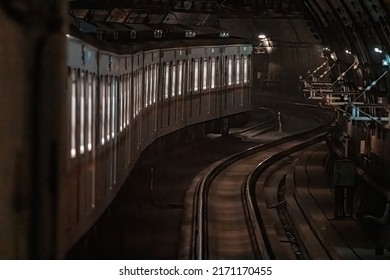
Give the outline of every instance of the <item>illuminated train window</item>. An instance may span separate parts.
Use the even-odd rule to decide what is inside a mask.
[[[207,89],[207,84],[208,66],[207,64],[208,62],[206,58],[204,58],[202,64],[203,64],[203,68],[202,75],[203,73],[202,84],[202,89],[205,90]]]
[[[124,127],[127,127],[129,124],[129,114],[130,116],[129,107],[129,74],[125,74],[124,77],[124,117],[123,122]]]
[[[108,141],[110,140],[111,132],[111,88],[112,80],[111,76],[107,76],[106,91],[106,140]]]
[[[143,72],[140,68],[140,70],[138,70],[138,112],[141,112],[143,108],[142,96],[143,84]]]
[[[126,112],[127,126],[129,126],[131,118],[131,92],[132,82],[131,73],[128,73],[126,76],[126,82],[127,80],[126,87],[126,96],[127,100],[126,107]]]
[[[123,109],[124,103],[124,77],[122,74],[119,78],[119,101],[119,131],[122,132],[123,126],[123,117],[124,107]]]
[[[106,94],[105,96],[106,88],[105,84],[106,80],[103,74],[100,78],[101,82],[100,93],[101,102],[100,111],[100,116],[101,132],[100,136],[101,140],[101,144],[104,145],[105,141],[105,110]]]
[[[149,105],[152,105],[153,99],[153,86],[154,82],[153,71],[153,67],[151,64],[148,68],[149,76]]]
[[[133,90],[132,94],[133,112],[133,117],[134,117],[138,114],[137,105],[137,97],[138,87],[137,89],[138,83],[137,75],[136,71],[133,75]]]
[[[125,74],[122,76],[123,82],[123,108],[122,115],[123,113],[122,123],[123,129],[125,129],[127,125],[127,90],[127,74]]]
[[[248,58],[247,56],[243,56],[243,83],[248,83]]]
[[[157,99],[158,83],[158,77],[159,73],[158,64],[154,64],[154,83],[153,90],[154,88],[153,97],[153,103],[156,103]]]
[[[87,118],[88,116],[87,125],[87,146],[88,152],[92,150],[92,133],[93,125],[92,127],[93,118],[92,120],[93,115],[92,110],[93,112],[93,95],[94,91],[93,84],[93,80],[94,78],[91,73],[88,73],[88,77],[87,81],[88,85],[87,89]]]
[[[164,68],[165,69],[164,76],[164,99],[167,99],[169,96],[169,81],[170,71],[170,67],[169,62],[166,62]]]
[[[144,69],[145,81],[144,79],[145,83],[144,81],[145,87],[145,95],[144,106],[145,108],[148,107],[149,103],[149,71],[148,67],[145,67]]]
[[[117,77],[112,77],[111,92],[111,138],[113,139],[115,138],[116,130],[116,116],[117,98]]]
[[[240,84],[240,74],[241,76],[240,67],[240,63],[241,61],[239,57],[236,57],[236,84]]]
[[[80,139],[80,154],[84,154],[85,148],[85,138],[84,134],[85,130],[85,72],[81,70],[79,80],[80,91],[79,100],[80,112],[79,121],[80,135],[79,133]]]
[[[141,105],[140,98],[140,86],[141,88],[140,82],[139,75],[140,77],[140,72],[138,71],[137,70],[135,78],[136,80],[136,112],[137,116],[139,114],[141,110],[140,105]]]
[[[211,60],[211,89],[214,89],[216,84],[215,82],[216,70],[216,60],[217,59],[213,58]]]
[[[141,72],[137,71],[136,80],[137,78],[137,89],[136,93],[137,97],[137,116],[140,113],[141,109],[142,101],[141,103],[140,96],[141,98],[140,94],[140,90],[141,86],[140,81],[140,73]]]
[[[178,89],[177,87],[178,91],[178,92],[179,97],[182,93],[183,87],[183,61],[178,61]]]
[[[131,91],[132,98],[131,96],[132,101],[133,117],[134,118],[136,117],[137,113],[137,108],[136,104],[137,98],[136,99],[137,85],[136,73],[135,71],[132,75],[132,93]]]
[[[151,106],[153,102],[152,103],[153,97],[153,72],[152,65],[149,65],[148,68],[149,84],[149,91],[148,106]]]
[[[231,86],[232,84],[233,67],[233,61],[232,57],[228,57],[228,74],[227,72],[228,77],[227,78],[228,82],[228,86]]]
[[[76,105],[76,101],[77,87],[76,70],[71,68],[70,73],[70,79],[71,99],[71,144],[70,142],[71,150],[70,148],[71,158],[77,157],[76,156],[76,111],[77,113]]]
[[[171,92],[171,96],[172,98],[175,97],[176,91],[175,93],[176,89],[175,90],[176,83],[176,67],[175,62],[172,62],[172,77]]]
[[[195,59],[194,64],[194,71],[193,69],[194,73],[193,78],[194,78],[193,91],[198,91],[199,89],[199,59]]]

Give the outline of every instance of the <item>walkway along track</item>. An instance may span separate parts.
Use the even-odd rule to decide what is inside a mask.
[[[199,182],[195,189],[192,218],[191,241],[189,252],[189,259],[271,259],[275,258],[260,210],[257,206],[256,197],[251,186],[260,172],[250,174],[260,162],[266,162],[270,163],[320,141],[323,140],[331,124],[325,124],[310,130],[283,138],[275,141],[254,147],[215,163],[212,167]]]

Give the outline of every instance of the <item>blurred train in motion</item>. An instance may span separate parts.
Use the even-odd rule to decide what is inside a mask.
[[[158,40],[142,43],[116,44],[95,40],[88,40],[74,34],[67,36],[68,60],[68,83],[66,111],[67,133],[67,149],[66,169],[61,175],[60,182],[61,186],[59,220],[57,231],[58,235],[58,257],[63,257],[72,245],[88,230],[111,202],[126,179],[142,151],[158,138],[191,125],[219,119],[251,110],[252,45],[243,39],[235,38]]]
[[[157,138],[191,125],[225,117],[250,110],[252,45],[239,38],[231,38],[154,41],[141,44],[113,45],[106,42],[89,42],[68,34],[67,38],[68,52],[68,95],[66,107],[67,129],[67,161],[62,180],[66,193],[61,194],[61,221],[58,229],[60,245],[59,256],[63,255],[91,226],[110,203],[131,171],[141,152]]]

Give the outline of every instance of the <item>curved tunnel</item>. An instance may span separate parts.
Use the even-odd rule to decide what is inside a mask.
[[[55,258],[55,238],[57,190],[51,187],[56,184],[56,171],[64,166],[56,166],[56,152],[65,150],[55,142],[67,136],[55,125],[64,121],[54,113],[62,110],[60,104],[64,104],[66,77],[65,62],[65,32],[81,18],[104,22],[122,18],[131,24],[155,25],[162,29],[173,30],[190,28],[200,33],[205,26],[234,36],[245,37],[251,41],[255,50],[253,57],[253,98],[269,97],[276,99],[288,98],[302,100],[299,78],[316,69],[326,61],[331,65],[330,75],[334,80],[341,76],[350,89],[363,91],[355,101],[365,105],[370,118],[362,121],[344,117],[342,112],[338,120],[343,133],[352,137],[351,146],[357,160],[363,164],[365,171],[388,187],[390,182],[390,152],[389,121],[378,121],[377,116],[390,118],[389,97],[390,80],[388,76],[390,41],[389,0],[210,0],[195,1],[175,0],[92,0],[54,1],[49,5],[43,0],[27,4],[23,1],[0,1],[0,23],[4,28],[0,28],[0,182],[5,186],[1,189],[0,202],[2,209],[0,214],[1,234],[0,246],[5,252],[0,258]],[[93,28],[91,24],[82,28]],[[43,53],[48,55],[42,60]]]

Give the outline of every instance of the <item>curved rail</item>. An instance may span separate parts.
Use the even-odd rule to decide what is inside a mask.
[[[255,233],[254,239],[255,241],[255,248],[263,258],[261,259],[275,259],[270,240],[269,240],[267,232],[263,222],[261,211],[257,205],[256,192],[256,184],[260,176],[271,166],[280,160],[296,152],[316,143],[320,140],[324,140],[327,132],[331,126],[326,125],[321,127],[321,129],[317,128],[310,132],[315,132],[317,135],[309,139],[288,149],[273,155],[264,160],[249,174],[245,183],[244,192],[245,200],[248,201],[246,211],[249,216],[249,222],[250,230]]]
[[[192,223],[192,232],[189,259],[208,259],[209,255],[208,248],[208,213],[207,215],[208,194],[210,186],[215,177],[230,165],[239,160],[254,154],[280,145],[301,137],[307,136],[314,133],[319,133],[330,128],[330,124],[326,124],[303,132],[288,136],[272,142],[256,146],[231,156],[214,164],[209,171],[198,184],[195,190]],[[266,256],[264,252],[264,248],[263,247],[257,255]]]

